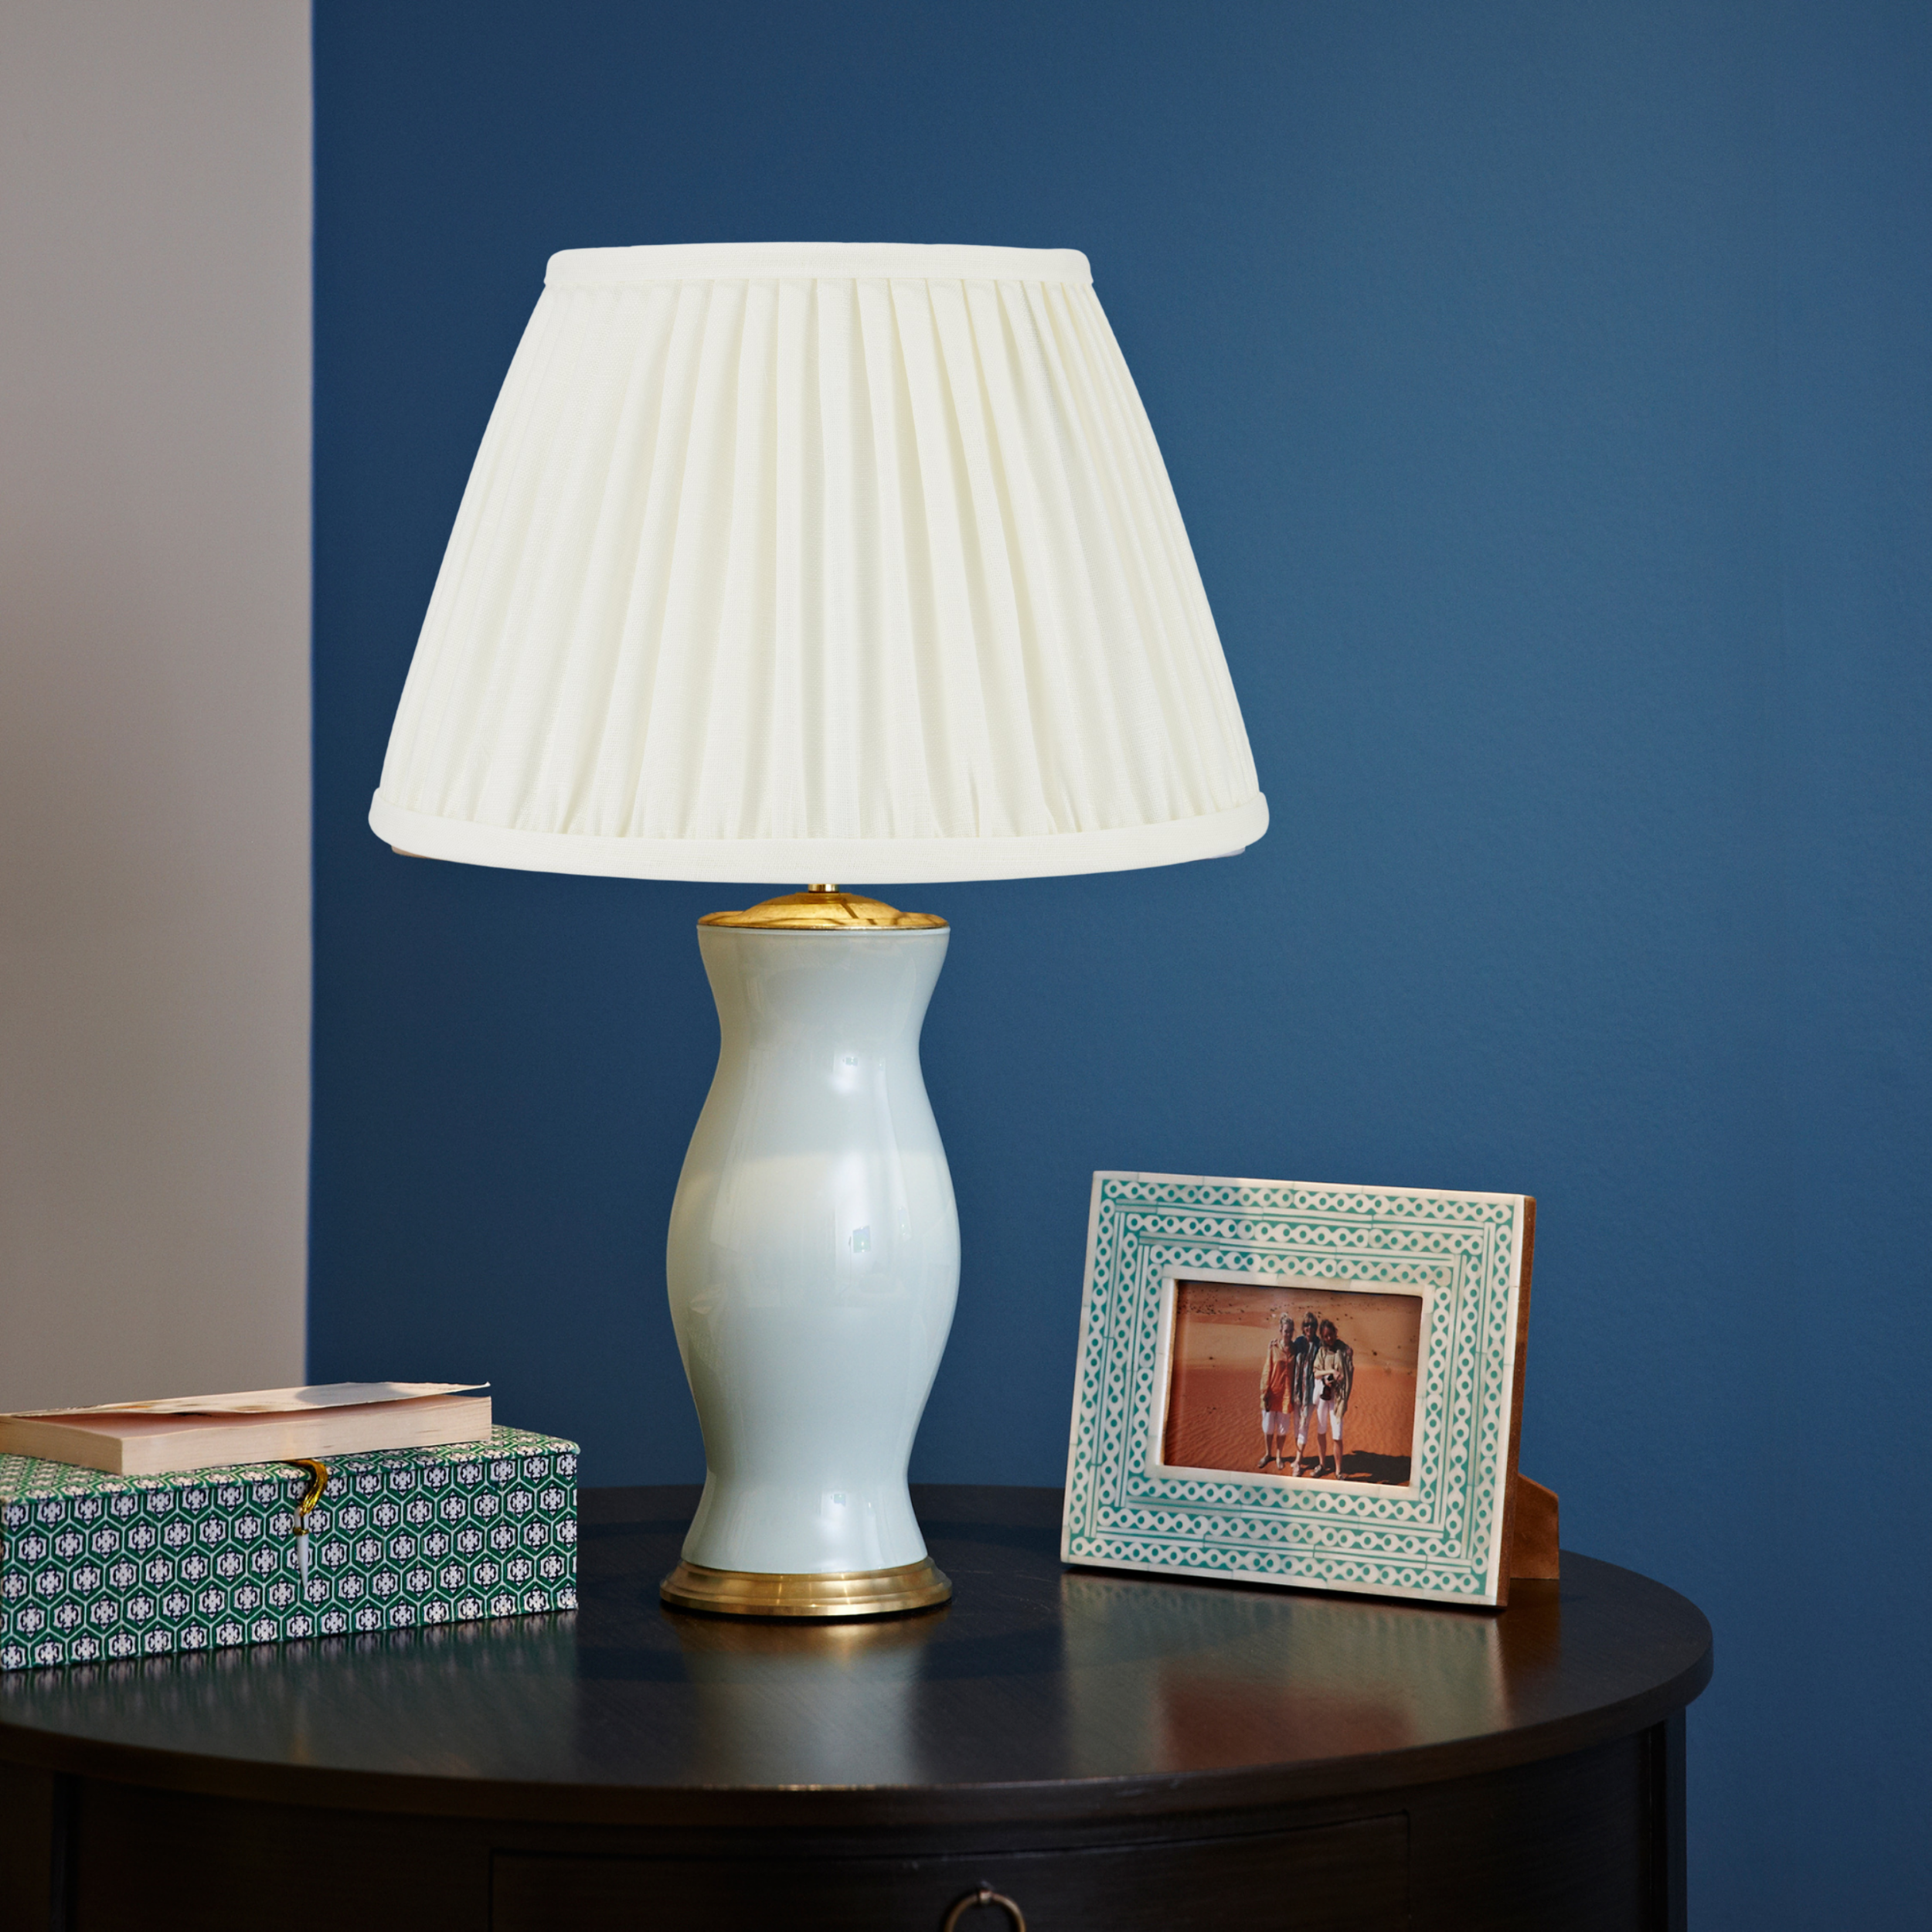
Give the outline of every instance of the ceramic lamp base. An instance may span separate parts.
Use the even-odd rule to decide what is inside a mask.
[[[671,1311],[706,1443],[706,1485],[665,1599],[679,1606],[757,1616],[846,1617],[883,1614],[940,1602],[951,1591],[929,1560],[906,1485],[909,1455],[952,1316],[960,1264],[957,1213],[945,1158],[918,1065],[919,1029],[948,942],[943,922],[828,890],[701,921],[698,941],[719,1012],[719,1063],[679,1181],[665,1254]]]
[[[950,1600],[953,1586],[928,1557],[894,1567],[840,1573],[789,1573],[719,1570],[683,1560],[660,1587],[662,1601],[673,1608],[709,1613],[770,1617],[851,1618],[885,1615],[932,1607]]]

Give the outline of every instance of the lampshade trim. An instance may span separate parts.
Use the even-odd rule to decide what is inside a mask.
[[[371,828],[383,842],[411,855],[505,868],[581,875],[740,883],[832,878],[881,884],[973,881],[1138,869],[1234,855],[1261,837],[1269,821],[1266,799],[1258,794],[1241,806],[1197,817],[1148,825],[1060,834],[989,838],[658,838],[523,831],[413,811],[388,802],[378,791],[369,815]]]
[[[549,258],[545,282],[550,287],[628,286],[656,281],[798,279],[1020,281],[1091,284],[1088,259],[1080,250],[984,246],[833,243],[684,243],[562,250]]]

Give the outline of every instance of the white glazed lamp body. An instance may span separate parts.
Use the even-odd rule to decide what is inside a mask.
[[[957,1220],[950,1175],[918,1060],[920,1025],[947,950],[947,930],[842,932],[760,930],[700,926],[698,937],[719,1016],[719,1065],[684,1165],[672,1213],[667,1259],[671,1310],[706,1446],[707,1481],[683,1551],[685,1562],[715,1570],[825,1576],[896,1568],[926,1556],[905,1480],[910,1447],[951,1326],[959,1269]]]

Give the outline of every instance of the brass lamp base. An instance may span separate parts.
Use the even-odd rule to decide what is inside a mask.
[[[877,1570],[824,1574],[752,1572],[716,1570],[682,1561],[661,1585],[660,1597],[672,1608],[715,1614],[770,1617],[840,1619],[877,1616],[930,1607],[950,1600],[953,1586],[927,1556],[910,1564]]]

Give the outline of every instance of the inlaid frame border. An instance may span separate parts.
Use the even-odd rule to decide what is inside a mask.
[[[1535,1202],[1524,1196],[1101,1171],[1093,1182],[1060,1555],[1072,1564],[1498,1608],[1507,1601],[1512,1492],[1519,1434]],[[1409,1489],[1278,1481],[1255,1472],[1180,1472],[1149,1461],[1165,1400],[1159,1383],[1165,1300],[1175,1277],[1349,1283],[1370,1291],[1427,1294],[1418,1362],[1417,1428]]]

